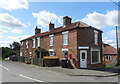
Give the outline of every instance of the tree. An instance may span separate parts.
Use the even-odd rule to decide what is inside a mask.
[[[7,47],[2,47],[2,57],[3,59],[8,57],[12,55],[15,55],[17,53],[13,52],[15,51]]]
[[[15,50],[20,50],[20,44],[18,42],[14,42],[9,46],[13,46],[11,47]]]
[[[18,42],[14,42],[9,46],[13,46],[11,48],[15,51],[16,55],[17,56],[21,55],[19,54],[20,52],[20,44]]]

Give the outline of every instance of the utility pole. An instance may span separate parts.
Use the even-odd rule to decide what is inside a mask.
[[[116,25],[116,38],[117,50],[117,54],[118,60],[117,58],[118,66],[120,64],[119,59],[120,57],[118,51],[119,53],[118,44],[118,27]]]

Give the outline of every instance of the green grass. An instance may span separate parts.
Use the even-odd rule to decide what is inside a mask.
[[[7,61],[7,60],[0,58],[0,61]]]
[[[107,65],[106,68],[112,68],[116,66],[113,64],[109,65]]]
[[[0,62],[1,61],[4,59],[0,58]]]

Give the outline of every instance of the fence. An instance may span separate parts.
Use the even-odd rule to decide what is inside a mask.
[[[31,60],[31,64],[36,65],[43,67],[44,66],[44,62],[43,58],[32,58]]]
[[[29,61],[31,64],[41,66],[39,67],[50,66],[58,66],[59,64],[59,63],[58,59],[50,59],[38,58],[34,58],[30,59],[29,57],[24,56],[20,57],[17,57],[17,59],[16,57],[17,61],[22,62],[26,63],[24,62]]]

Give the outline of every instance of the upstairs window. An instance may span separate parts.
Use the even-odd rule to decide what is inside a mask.
[[[23,49],[23,46],[24,42],[22,40],[20,47],[21,45],[21,49]]]
[[[37,47],[40,47],[40,37],[37,37]]]
[[[98,45],[98,31],[94,30],[94,41],[95,45]]]
[[[28,40],[26,40],[26,48],[28,48]]]
[[[22,47],[24,42],[22,40],[21,45]]]
[[[49,35],[50,41],[50,46],[53,46],[53,35]]]
[[[36,38],[32,39],[32,48],[35,48],[35,39]]]
[[[62,32],[63,36],[63,45],[68,45],[68,31],[64,32]]]

